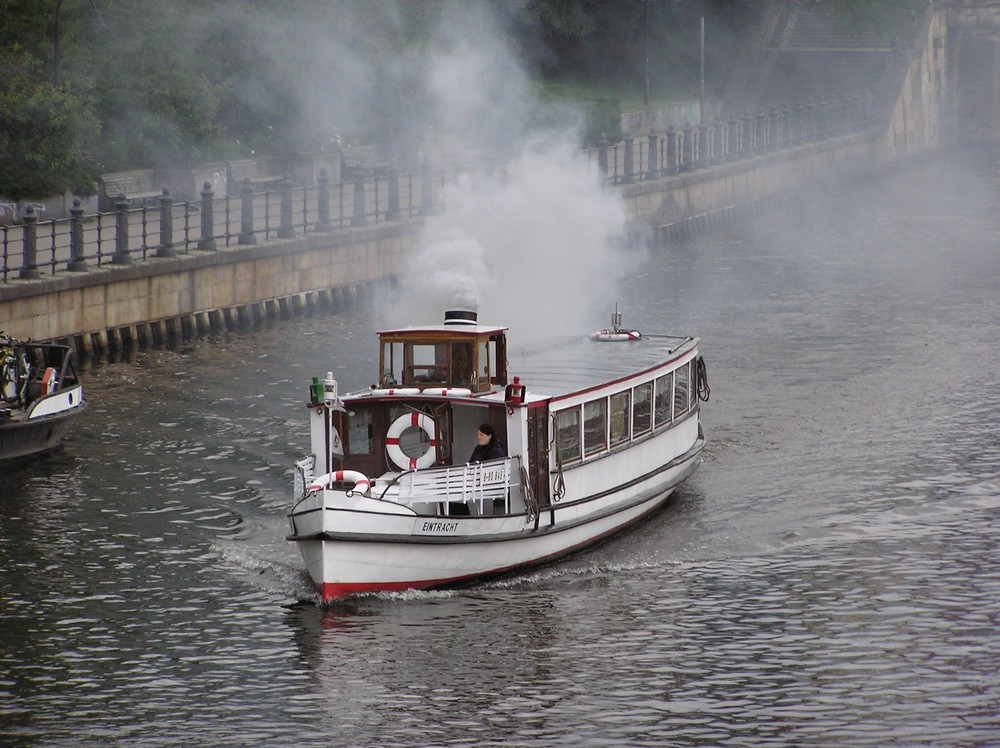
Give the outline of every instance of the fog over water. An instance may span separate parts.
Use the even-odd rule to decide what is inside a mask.
[[[134,354],[128,362],[93,362],[84,370],[91,407],[64,448],[35,461],[3,466],[0,516],[0,736],[4,745],[514,745],[866,745],[987,746],[998,742],[1000,557],[997,544],[1000,509],[1000,293],[1000,171],[991,157],[965,163],[949,157],[666,248],[628,266],[620,302],[627,322],[645,331],[700,335],[713,392],[703,412],[709,442],[701,467],[662,511],[631,533],[535,573],[464,590],[363,597],[321,610],[287,532],[292,463],[308,450],[306,405],[309,377],[332,369],[345,388],[365,387],[375,374],[376,313],[369,308],[278,323],[260,331]]]

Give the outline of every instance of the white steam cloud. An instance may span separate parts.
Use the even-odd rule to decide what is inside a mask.
[[[399,296],[386,312],[386,323],[393,325],[439,323],[446,309],[465,308],[477,311],[481,322],[509,326],[518,343],[549,336],[586,333],[606,320],[617,298],[617,286],[629,261],[621,249],[628,218],[618,192],[601,187],[596,167],[586,163],[579,151],[579,137],[572,122],[557,130],[533,131],[529,122],[538,115],[539,105],[514,57],[496,41],[501,35],[488,31],[474,36],[482,43],[469,44],[470,34],[441,34],[445,49],[435,54],[428,69],[438,120],[466,152],[479,155],[506,154],[491,179],[479,173],[462,175],[441,190],[442,212],[428,219],[417,249],[401,272]],[[489,18],[479,15],[480,32]]]

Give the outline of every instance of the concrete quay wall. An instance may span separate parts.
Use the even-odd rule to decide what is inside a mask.
[[[0,299],[0,326],[7,334],[23,339],[69,341],[80,353],[101,353],[221,330],[251,327],[266,318],[275,318],[317,310],[342,308],[374,285],[392,281],[413,241],[414,225],[386,225],[275,241],[259,245],[233,247],[122,266],[108,266],[86,273],[61,273],[54,277],[6,286]]]

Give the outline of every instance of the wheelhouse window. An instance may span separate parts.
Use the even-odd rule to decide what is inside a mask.
[[[609,400],[610,415],[609,424],[609,442],[612,447],[628,441],[630,437],[630,420],[631,410],[630,405],[631,391],[627,390],[611,396]]]
[[[584,447],[585,455],[589,456],[597,453],[607,448],[607,399],[591,400],[584,404]]]
[[[672,372],[659,377],[655,381],[654,412],[654,426],[657,428],[666,427],[671,421]]]
[[[372,411],[367,409],[359,409],[350,412],[348,416],[348,431],[347,448],[350,454],[356,455],[363,454],[369,455],[373,453],[374,446],[372,422]]]
[[[677,418],[688,410],[689,406],[689,397],[690,391],[689,380],[690,364],[686,364],[675,371],[674,394],[673,402],[674,406],[674,418]]]
[[[380,384],[384,387],[391,387],[400,385],[403,381],[403,367],[404,363],[403,342],[384,342],[382,349],[382,367],[380,377]]]
[[[635,387],[633,391],[633,434],[637,436],[649,431],[652,424],[652,401],[653,383],[649,382],[642,385]]]
[[[471,387],[476,381],[474,353],[475,351],[473,342],[456,342],[451,345],[451,375],[449,381],[451,385]]]
[[[412,380],[416,382],[427,383],[445,383],[447,379],[449,346],[445,344],[413,344],[410,348]]]
[[[556,437],[557,454],[563,464],[578,461],[581,457],[580,408],[567,409],[556,413]]]

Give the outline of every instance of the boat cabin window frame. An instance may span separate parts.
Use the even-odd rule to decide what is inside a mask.
[[[631,428],[631,409],[632,390],[630,388],[608,395],[608,444],[611,449],[629,442],[632,437]]]
[[[583,429],[584,457],[591,457],[606,451],[608,447],[608,397],[602,397],[587,401],[583,405]]]
[[[381,336],[380,368],[379,382],[381,387],[464,387],[476,392],[488,391],[492,386],[503,386],[507,384],[505,337],[503,333],[474,335],[442,334],[418,335],[396,334]]]
[[[674,370],[673,416],[674,421],[688,412],[691,403],[690,396],[691,392],[690,361]]]
[[[554,420],[553,436],[558,458],[564,466],[581,462],[583,458],[582,421],[582,410],[580,406],[553,412]]]
[[[654,383],[653,406],[653,429],[657,430],[665,427],[672,423],[673,385],[673,371],[669,371],[655,378]]]
[[[647,381],[632,388],[632,435],[634,439],[651,431],[653,423],[653,381]],[[645,392],[645,396],[640,400],[639,391]]]

